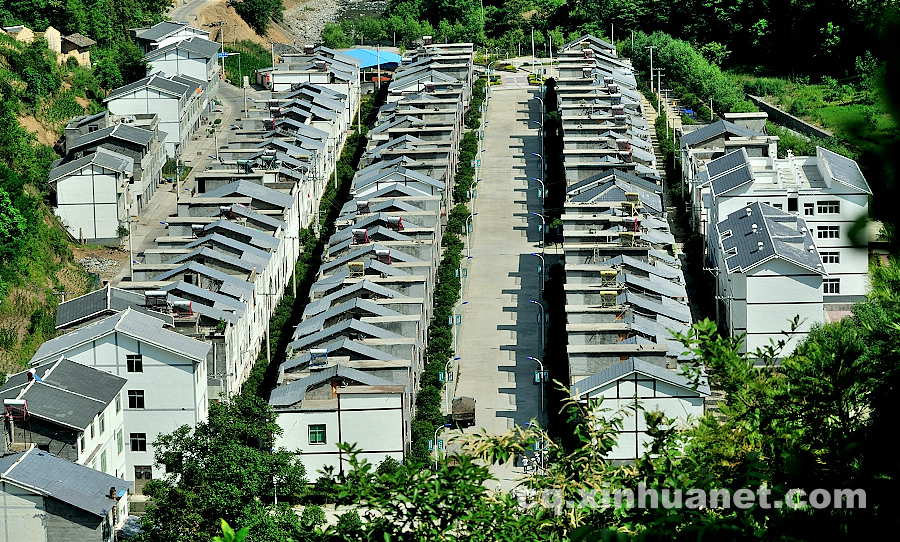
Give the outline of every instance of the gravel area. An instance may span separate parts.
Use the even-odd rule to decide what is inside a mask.
[[[285,11],[283,24],[294,34],[297,45],[313,44],[318,43],[322,32],[326,24],[335,20],[344,2],[340,0],[311,0]]]
[[[91,257],[86,257],[78,260],[78,263],[88,272],[102,275],[110,271],[118,270],[120,262],[116,260],[110,259]]]

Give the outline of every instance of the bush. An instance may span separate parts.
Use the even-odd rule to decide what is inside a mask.
[[[282,20],[283,5],[281,0],[229,0],[229,4],[233,6],[240,17],[252,28],[260,35],[264,35],[271,21],[277,22]]]

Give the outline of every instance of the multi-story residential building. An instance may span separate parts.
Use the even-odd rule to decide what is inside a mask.
[[[210,345],[173,331],[171,318],[164,315],[156,317],[129,308],[123,311],[43,343],[29,363],[36,367],[61,357],[119,376],[127,380],[123,399],[126,459],[125,480],[135,481],[139,493],[146,481],[159,476],[162,471],[154,463],[152,442],[161,434],[170,433],[182,425],[192,426],[207,419],[208,409],[206,363]]]
[[[63,358],[31,367],[26,371],[11,375],[0,388],[0,399],[5,411],[5,423],[0,441],[0,455],[5,450],[21,451],[31,445],[60,457],[120,478],[127,472],[124,448],[123,409],[125,379]]]
[[[118,539],[117,530],[123,525],[129,514],[128,496],[133,484],[122,479],[60,458],[31,446],[27,451],[0,456],[0,542],[113,542]]]
[[[50,170],[49,181],[55,194],[54,213],[74,238],[95,243],[119,243],[121,228],[126,227],[131,210],[131,191],[134,168],[134,159],[99,146],[95,151],[80,158],[62,164]]]
[[[208,39],[211,34],[207,31],[192,27],[185,22],[168,21],[164,21],[149,27],[131,29],[130,32],[145,54],[174,43],[196,37]]]
[[[148,66],[148,73],[152,74],[160,72],[167,75],[183,75],[207,83],[207,89],[210,95],[215,95],[220,77],[220,69],[218,61],[218,55],[221,50],[221,44],[201,37],[192,37],[176,41],[152,50],[146,54],[144,58]]]
[[[784,341],[779,355],[786,355],[806,336],[813,325],[824,322],[823,306],[828,277],[826,269],[807,222],[800,216],[757,201],[733,211],[717,223],[711,233],[710,242],[716,245],[710,251],[710,261],[716,270],[718,307],[720,316],[733,336],[745,335],[745,349],[750,352]]]
[[[112,118],[105,116],[104,126],[92,131],[89,123],[87,133],[67,138],[66,155],[60,166],[85,157],[94,153],[101,148],[131,159],[133,163],[132,181],[129,185],[127,193],[129,196],[127,204],[131,215],[139,215],[147,204],[159,185],[162,177],[162,169],[166,161],[165,147],[159,130],[157,117],[153,114],[151,119],[142,128],[131,124],[132,118]]]
[[[206,81],[197,80],[185,75],[167,77],[160,74],[154,74],[111,91],[104,101],[110,112],[116,115],[125,116],[140,114],[156,114],[159,118],[159,129],[166,134],[164,141],[167,157],[173,158],[180,153],[186,143],[199,126],[201,113],[207,100],[204,90],[207,85]]]
[[[709,214],[700,224],[705,232],[736,211],[746,208],[749,204],[759,202],[802,217],[822,258],[828,281],[823,287],[826,310],[832,305],[844,311],[846,304],[861,301],[868,291],[868,252],[865,238],[857,240],[852,237],[851,229],[855,221],[867,215],[871,190],[856,162],[819,146],[815,156],[802,157],[789,154],[787,158],[750,157],[745,149],[739,149],[708,163],[705,170],[707,180],[701,187]],[[718,242],[713,234],[707,238],[707,250],[712,253]]]

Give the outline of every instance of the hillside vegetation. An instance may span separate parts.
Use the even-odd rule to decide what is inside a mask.
[[[169,4],[168,0],[72,0],[62,3],[39,0],[21,0],[0,5],[0,21],[3,25],[24,24],[39,32],[51,25],[64,33],[81,32],[99,42],[92,50],[93,67],[80,67],[72,61],[59,65],[44,40],[39,37],[31,44],[18,42],[5,34],[0,35],[0,372],[19,370],[42,342],[55,334],[55,309],[61,296],[73,297],[87,291],[97,283],[73,260],[71,240],[52,213],[47,176],[52,163],[60,157],[53,148],[68,120],[72,117],[101,110],[101,102],[107,90],[143,76],[146,70],[138,47],[127,38],[127,29],[160,20]]]

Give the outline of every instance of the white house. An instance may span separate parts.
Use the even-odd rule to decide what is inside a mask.
[[[167,157],[174,158],[198,127],[205,97],[203,88],[207,81],[195,80],[186,76],[167,77],[157,73],[111,91],[104,102],[111,113],[124,116],[155,113],[159,118],[159,129],[166,134],[164,141]]]
[[[184,75],[209,83],[208,90],[210,94],[214,94],[220,77],[220,71],[218,61],[218,54],[221,49],[221,44],[199,37],[193,37],[185,40],[175,42],[149,52],[144,57],[148,65],[148,73],[155,73],[160,72],[171,75]]]
[[[48,182],[55,187],[56,197],[55,213],[73,237],[94,242],[117,242],[119,238],[119,227],[125,225],[130,211],[129,185],[133,175],[134,159],[101,147],[86,156],[60,165],[51,170]]]
[[[786,341],[781,355],[788,355],[808,333],[811,326],[824,321],[823,301],[828,287],[826,270],[806,222],[800,217],[763,203],[755,202],[731,213],[714,227],[714,244],[709,256],[711,264],[717,270],[717,310],[733,336],[746,334],[745,348],[749,353],[778,341]],[[796,317],[798,326],[792,332],[791,323]]]
[[[27,451],[0,456],[0,542],[113,542],[119,538],[115,531],[123,525],[129,514],[128,497],[132,484],[121,479],[57,457],[50,453],[31,447]]]
[[[183,425],[192,426],[207,419],[208,411],[206,363],[210,345],[168,329],[164,314],[162,319],[129,309],[43,343],[30,362],[33,367],[61,356],[127,379],[124,409],[126,460],[125,479],[136,482],[138,493],[149,478],[159,477],[162,471],[154,463],[152,442],[161,434],[169,433]]]
[[[277,422],[284,432],[276,439],[276,446],[297,452],[309,473],[317,473],[330,466],[335,473],[344,472],[348,467],[348,456],[338,450],[336,443],[354,443],[360,451],[358,457],[376,465],[389,456],[402,462],[407,450],[410,405],[406,403],[406,388],[369,373],[340,365],[333,365],[310,372],[309,376],[278,387],[273,391],[269,403],[277,412]]]
[[[62,358],[10,376],[0,388],[0,400],[6,412],[5,425],[0,441],[0,456],[4,449],[21,451],[28,443],[57,456],[114,476],[125,476],[124,426],[123,400],[126,379]]]
[[[856,162],[818,146],[816,156],[805,157],[789,155],[784,159],[769,157],[750,157],[745,149],[736,150],[708,163],[706,168],[708,179],[702,188],[708,216],[704,231],[734,212],[746,208],[750,203],[760,202],[802,217],[822,258],[827,273],[824,303],[845,308],[846,304],[861,301],[868,291],[868,248],[864,237],[857,243],[851,237],[851,228],[856,220],[868,215],[868,198],[873,194]],[[707,250],[711,250],[718,241],[712,237],[707,240]]]
[[[136,41],[145,53],[158,49],[177,42],[196,37],[208,39],[211,34],[207,31],[192,27],[185,22],[167,21],[163,21],[150,27],[133,29],[131,31]]]
[[[619,431],[617,444],[606,457],[612,460],[634,460],[644,455],[652,439],[647,433],[645,412],[658,411],[674,421],[675,426],[686,427],[704,414],[704,398],[709,395],[709,387],[705,383],[695,384],[679,373],[636,358],[630,358],[574,383],[571,389],[572,396],[583,400],[601,399],[596,415],[608,419],[620,417],[623,423]]]

